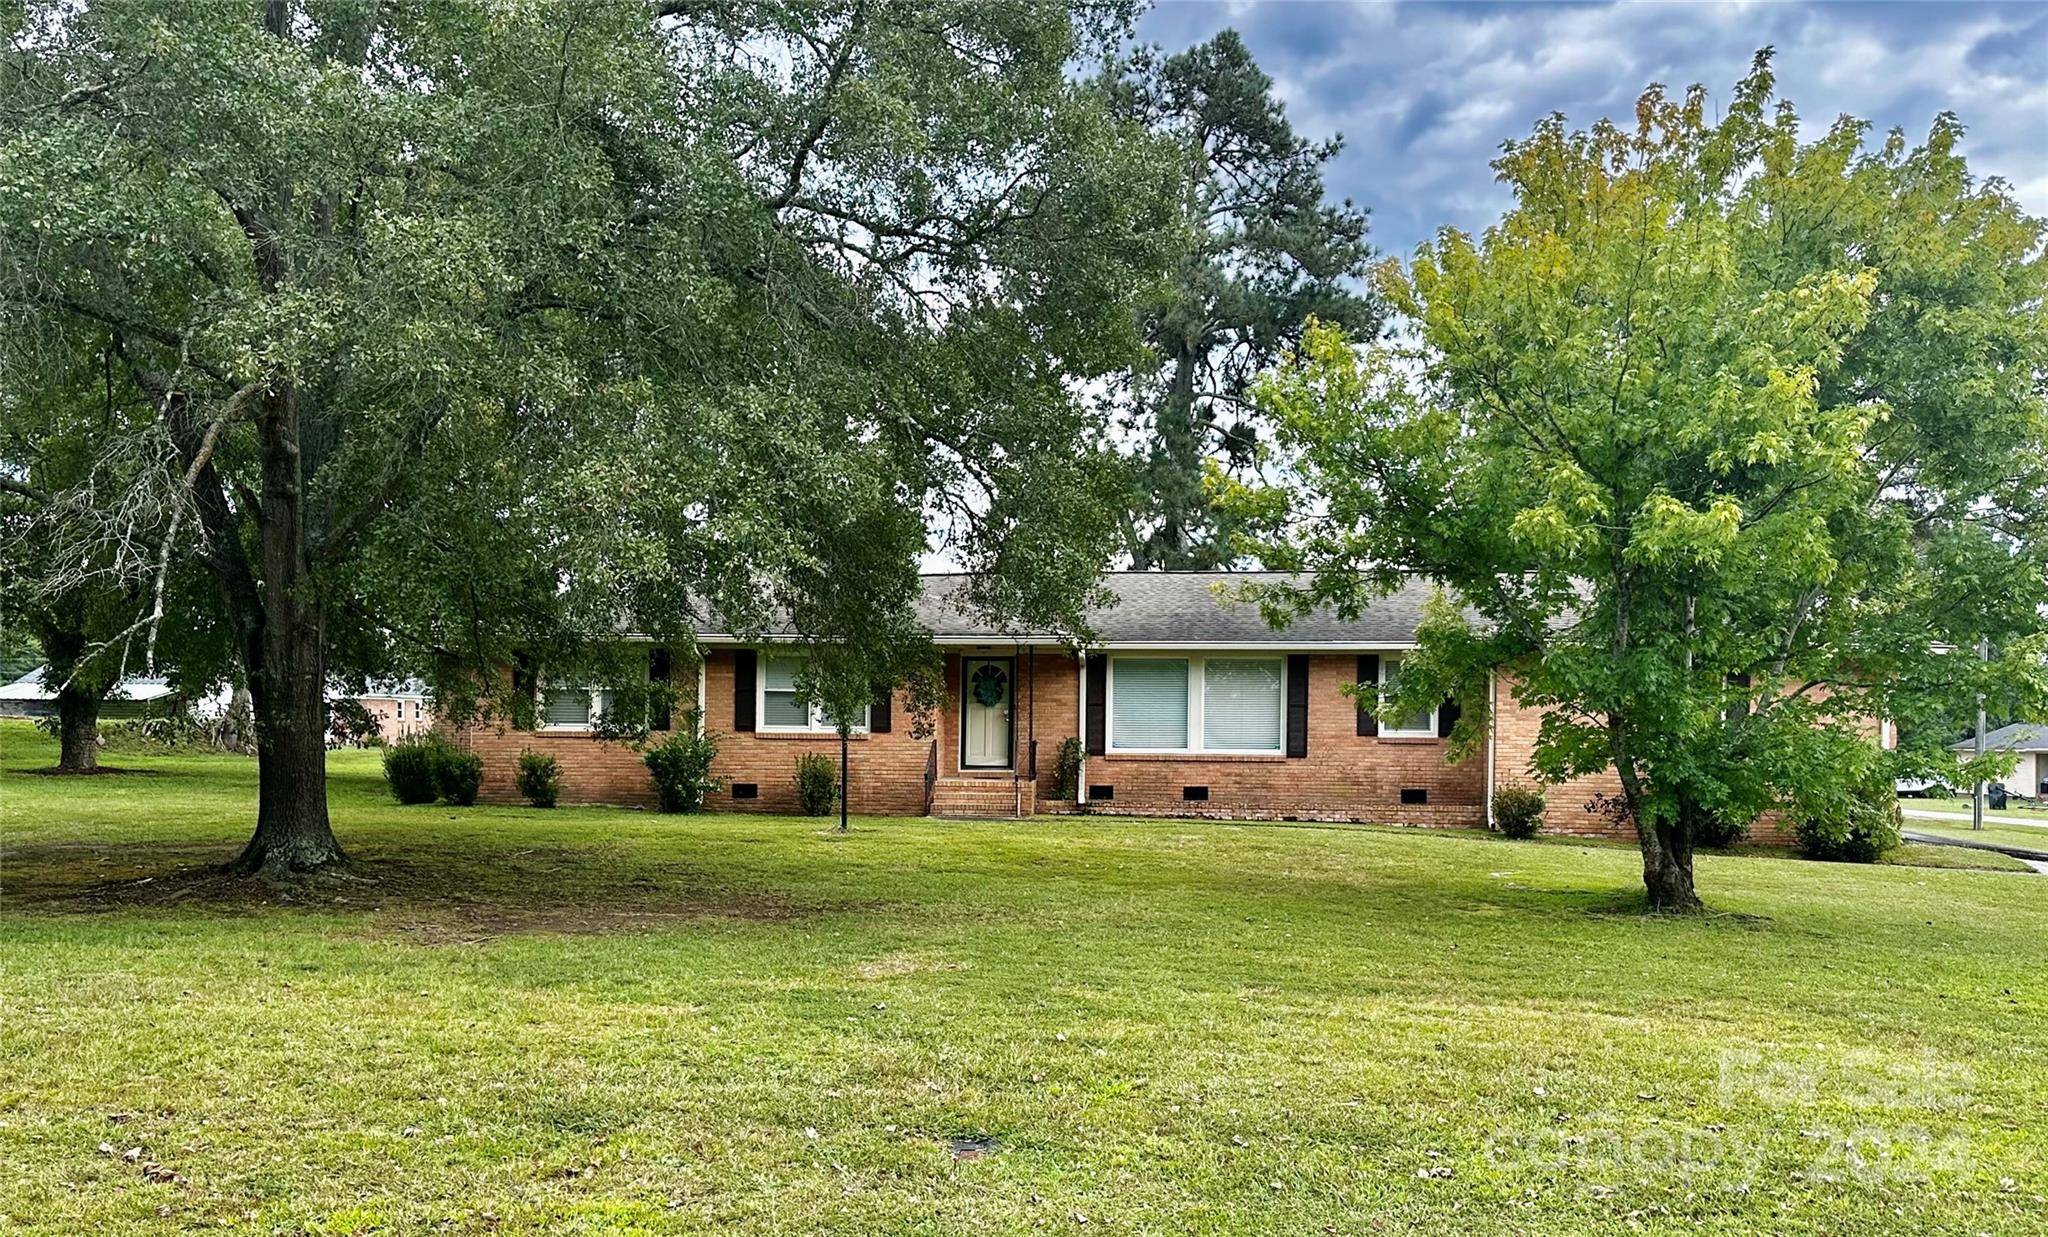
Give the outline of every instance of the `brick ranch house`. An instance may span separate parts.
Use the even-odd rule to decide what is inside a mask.
[[[944,702],[927,737],[914,735],[901,692],[879,696],[850,740],[848,802],[860,814],[1012,818],[1055,813],[1365,822],[1448,827],[1487,827],[1496,788],[1526,782],[1541,714],[1516,704],[1502,679],[1490,683],[1492,723],[1481,751],[1459,762],[1445,759],[1455,703],[1388,724],[1360,709],[1343,689],[1354,683],[1390,684],[1409,650],[1432,586],[1419,582],[1373,604],[1353,621],[1319,610],[1280,632],[1220,591],[1259,573],[1133,573],[1105,577],[1116,603],[1088,616],[1095,642],[1079,650],[1051,637],[1000,631],[970,618],[956,602],[963,577],[927,575],[919,616],[944,654]],[[707,725],[722,734],[715,771],[727,784],[708,804],[714,810],[797,811],[794,766],[804,752],[838,754],[838,734],[792,690],[799,649],[707,632],[694,659],[650,647],[650,670],[670,678],[683,702],[702,700]],[[484,759],[483,802],[518,803],[514,774],[522,750],[546,752],[561,762],[564,802],[652,805],[653,789],[637,751],[590,735],[603,693],[574,684],[544,685],[540,724],[533,732],[479,726],[453,736]],[[1619,791],[1611,772],[1547,788],[1546,828],[1558,833],[1612,834],[1611,822],[1586,810],[1594,794]],[[1055,795],[1056,752],[1076,735],[1084,742],[1085,770],[1072,797]]]
[[[1519,706],[1504,675],[1487,683],[1492,720],[1479,753],[1446,761],[1456,702],[1389,724],[1358,708],[1345,686],[1393,683],[1434,587],[1421,581],[1375,602],[1351,621],[1320,609],[1279,632],[1225,591],[1273,575],[1256,571],[1118,571],[1103,578],[1117,601],[1089,615],[1095,643],[1080,650],[1052,636],[1004,632],[974,620],[959,603],[962,575],[926,574],[919,617],[944,655],[944,702],[926,738],[912,732],[902,691],[877,696],[849,743],[848,804],[856,813],[1014,819],[1043,812],[1490,827],[1497,787],[1536,783],[1529,769],[1542,712]],[[697,658],[649,644],[646,666],[678,689],[677,718],[702,699],[706,724],[722,736],[714,772],[726,781],[712,811],[797,812],[796,759],[812,751],[838,760],[841,739],[793,687],[801,650],[793,641],[745,641],[724,633],[699,633]],[[576,684],[543,684],[540,721],[532,732],[487,725],[454,731],[453,740],[483,758],[482,803],[521,803],[514,780],[520,752],[545,752],[561,762],[563,802],[653,806],[653,786],[635,749],[591,735],[605,692]],[[1633,839],[1632,830],[1588,809],[1596,795],[1620,794],[1620,780],[1606,770],[1545,787],[1544,827],[1553,833]],[[1055,794],[1057,753],[1068,737],[1081,737],[1086,764],[1073,798]],[[1753,841],[1789,843],[1791,832],[1769,817],[1753,826]]]

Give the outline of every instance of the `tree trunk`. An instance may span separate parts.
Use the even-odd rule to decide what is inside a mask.
[[[273,876],[310,871],[346,859],[331,829],[325,790],[326,728],[324,693],[324,659],[320,647],[321,634],[316,624],[310,631],[291,632],[271,641],[274,660],[265,666],[265,673],[251,676],[259,779],[259,811],[254,835],[232,868],[239,874]]]
[[[1694,887],[1692,838],[1687,824],[1659,820],[1647,826],[1639,825],[1639,836],[1654,839],[1654,845],[1647,841],[1642,844],[1643,877],[1650,907],[1653,911],[1672,913],[1695,913],[1704,909]]]
[[[1661,913],[1696,913],[1704,910],[1694,887],[1691,817],[1694,811],[1688,803],[1674,822],[1650,814],[1641,773],[1633,756],[1627,721],[1610,715],[1608,726],[1611,758],[1623,791],[1623,797],[1637,834],[1643,863],[1643,879],[1650,910]]]
[[[58,769],[66,773],[90,773],[97,770],[97,725],[101,704],[99,694],[72,685],[59,691],[56,703],[59,725],[60,753]]]
[[[236,613],[236,592],[242,595],[237,625],[250,687],[259,772],[259,812],[255,833],[231,869],[239,873],[272,876],[306,872],[346,860],[331,830],[325,790],[326,726],[324,620],[309,562],[296,399],[289,389],[266,396],[258,428],[264,443],[262,499],[257,527],[264,571],[257,590],[228,589],[229,612]]]

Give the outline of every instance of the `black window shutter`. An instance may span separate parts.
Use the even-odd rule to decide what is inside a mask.
[[[1461,716],[1461,708],[1455,697],[1446,697],[1438,711],[1438,737],[1450,737],[1452,729]]]
[[[870,706],[869,725],[870,733],[891,733],[893,721],[892,713],[893,699],[893,690],[886,688],[878,690]]]
[[[539,678],[532,656],[522,650],[513,654],[511,677],[512,692],[519,702],[512,707],[523,711],[514,713],[515,720],[524,717],[523,709],[531,705],[538,711]],[[531,718],[531,724],[538,726],[540,718]]]
[[[671,675],[671,656],[668,647],[654,646],[648,650],[648,678],[651,683],[665,685],[669,683]],[[656,699],[653,703],[649,719],[650,728],[657,731],[668,731],[672,724],[672,702],[664,696]]]
[[[1373,710],[1377,706],[1380,663],[1379,654],[1360,654],[1357,659],[1357,680],[1361,688],[1358,698],[1357,726],[1356,733],[1360,736],[1377,736],[1379,727],[1376,715]]]
[[[750,733],[756,729],[756,707],[755,688],[757,655],[753,649],[735,650],[734,729],[740,733]]]
[[[1290,758],[1302,758],[1308,754],[1308,699],[1309,657],[1305,654],[1292,654],[1287,656],[1286,741],[1286,755]]]
[[[1085,750],[1088,755],[1103,755],[1106,751],[1106,709],[1108,660],[1106,656],[1098,656],[1087,663],[1086,685],[1087,697]]]

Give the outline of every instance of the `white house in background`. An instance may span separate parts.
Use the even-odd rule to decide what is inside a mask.
[[[1986,752],[2015,752],[2020,755],[2015,769],[2001,781],[2008,794],[2048,797],[2048,724],[2014,723],[1989,732],[1983,737]],[[1975,739],[1953,745],[1953,750],[1967,754],[1975,750]]]
[[[0,687],[0,717],[21,717],[36,718],[55,715],[58,683],[45,682],[47,665],[30,671],[13,682]],[[103,720],[123,720],[142,716],[153,706],[173,700],[177,694],[165,678],[137,676],[125,679],[109,694],[102,704],[100,715]],[[192,703],[195,710],[205,715],[210,707],[215,714],[226,707],[228,693],[224,690]]]

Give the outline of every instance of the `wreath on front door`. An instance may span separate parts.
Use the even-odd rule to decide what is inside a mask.
[[[973,700],[986,707],[996,707],[1002,703],[1006,696],[1007,674],[999,667],[988,663],[977,668],[970,680]]]

